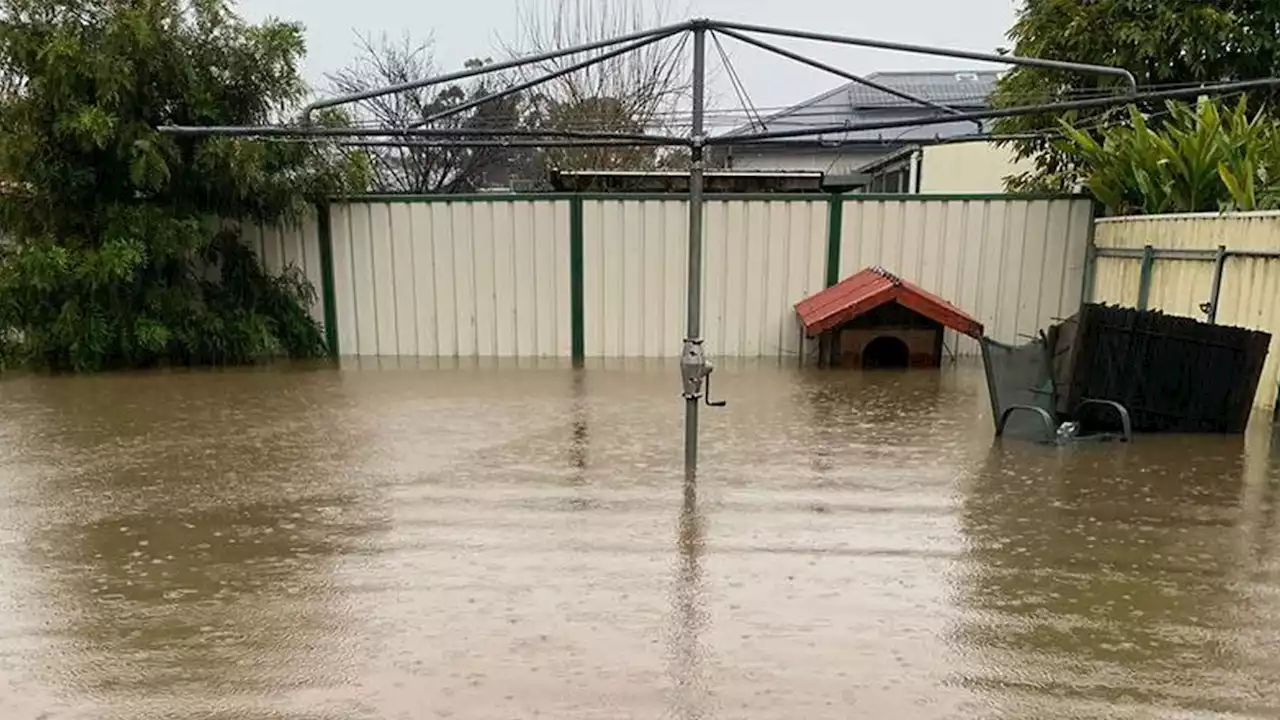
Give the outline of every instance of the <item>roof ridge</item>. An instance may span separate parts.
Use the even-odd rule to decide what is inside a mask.
[[[981,322],[944,298],[910,281],[900,277],[882,266],[870,266],[845,278],[840,282],[815,293],[795,304],[794,309],[807,336],[812,337],[837,327],[885,303],[894,302],[945,327],[975,338],[982,338],[983,326]]]
[[[759,124],[767,130],[770,124],[797,114],[804,110],[821,104],[842,94],[849,95],[855,88],[886,95],[892,95],[858,81],[850,80],[824,92],[758,119],[751,119],[726,133],[726,137],[754,131]],[[870,80],[898,77],[921,76],[951,77],[960,74],[973,74],[991,76],[999,76],[999,70],[954,69],[956,70],[937,69],[933,70],[901,70],[875,71],[861,77]],[[849,109],[858,109],[862,107],[852,97],[847,97]],[[882,109],[898,109],[897,105],[888,105]],[[866,109],[881,109],[877,107],[870,107]]]
[[[899,287],[902,283],[902,279],[879,264],[868,268],[871,272],[884,278],[890,281],[894,285]]]
[[[933,69],[923,69],[911,70],[907,69],[897,70],[881,70],[875,71],[865,77],[870,77],[876,75],[904,75],[965,74],[969,73],[984,74],[998,74],[1002,71],[995,69],[961,68],[946,69],[948,68],[937,68]]]
[[[750,121],[744,126],[730,132],[735,133],[747,128],[752,128],[758,123],[767,127],[770,122],[783,118],[835,96],[842,92],[847,92],[848,88],[858,83],[850,81],[796,104],[775,112],[757,121]]]

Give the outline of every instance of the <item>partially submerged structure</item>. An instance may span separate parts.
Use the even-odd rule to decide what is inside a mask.
[[[952,304],[914,284],[878,267],[867,268],[800,302],[795,307],[806,337],[817,338],[819,345],[819,364],[870,369],[890,367],[938,367],[943,355],[944,328],[978,339],[982,339],[983,327],[981,323]]]
[[[1053,349],[1052,373],[1060,412],[1079,404],[1086,397],[1120,402],[1130,411],[1135,432],[1188,432],[1239,433],[1245,430],[1253,410],[1253,403],[1272,336],[1264,332],[1204,322],[1160,312],[1086,303],[1076,315],[1050,329],[1046,336]]]
[[[1086,303],[1077,314],[1041,333],[1040,337],[1016,348],[984,338],[983,353],[997,434],[1003,434],[1012,421],[1024,429],[1053,439],[1063,421],[1088,429],[1122,433],[1126,438],[1133,432],[1240,433],[1246,429],[1271,337],[1264,332],[1212,324],[1153,311]]]
[[[974,338],[980,342],[997,436],[1014,427],[1053,442],[1085,435],[1130,439],[1133,432],[1193,432],[1240,433],[1246,428],[1271,338],[1266,332],[1223,326],[1157,312],[1085,303],[1078,313],[1016,347],[985,337],[982,323],[949,302],[880,267],[868,267],[794,305],[805,337],[818,340],[819,365],[859,369],[939,367],[943,356],[945,329]]]

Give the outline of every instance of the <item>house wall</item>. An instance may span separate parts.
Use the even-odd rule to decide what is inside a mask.
[[[814,170],[832,174],[851,174],[859,168],[896,150],[896,146],[865,148],[791,148],[763,149],[756,147],[748,149],[735,149],[732,155],[732,168],[736,170],[753,171]]]
[[[1199,305],[1211,301],[1219,246],[1227,251],[1250,252],[1268,256],[1224,256],[1222,263],[1216,323],[1265,331],[1273,336],[1255,400],[1255,407],[1274,412],[1280,390],[1280,212],[1257,212],[1251,213],[1170,215],[1099,219],[1096,224],[1095,245],[1098,253],[1092,271],[1092,301],[1136,307],[1143,292],[1142,249],[1150,245],[1156,253],[1162,250],[1201,251],[1196,255],[1187,254],[1179,259],[1153,257],[1149,267],[1146,307],[1201,320],[1208,319]],[[1106,257],[1107,250],[1129,250],[1133,257]]]
[[[319,290],[313,311],[344,356],[475,357],[676,357],[684,337],[688,210],[682,196],[548,195],[373,197],[332,203],[325,214],[291,230],[248,230],[245,236],[271,270],[298,263]],[[946,298],[982,321],[993,338],[1009,343],[1075,311],[1080,295],[1091,204],[1076,198],[1033,200],[1006,197],[710,195],[704,210],[702,334],[713,357],[807,358],[817,343],[802,340],[794,304],[868,265],[881,265]],[[947,337],[952,352],[976,353],[976,343]]]
[[[920,193],[1000,193],[1005,191],[1004,180],[1006,176],[1023,172],[1033,169],[1033,163],[1025,160],[1017,160],[1010,149],[997,147],[994,143],[981,141],[977,142],[943,144],[922,147]]]

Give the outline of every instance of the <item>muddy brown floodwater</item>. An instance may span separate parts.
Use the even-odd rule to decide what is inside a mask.
[[[981,372],[975,369],[858,375],[728,363],[715,377],[730,407],[704,413],[703,467],[696,489],[683,486],[678,376],[670,365],[639,364],[596,368],[365,366],[6,379],[0,393],[0,718],[777,718],[1089,718],[1276,717],[1280,712],[1280,466],[1265,422],[1243,437],[1140,438],[1138,444],[1056,448],[993,440]]]

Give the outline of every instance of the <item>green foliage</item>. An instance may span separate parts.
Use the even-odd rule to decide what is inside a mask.
[[[1204,101],[1193,107],[1183,103],[1168,103],[1168,121],[1158,128],[1152,127],[1136,108],[1129,108],[1129,123],[1108,128],[1097,137],[1062,122],[1065,139],[1056,145],[1060,153],[1078,160],[1086,187],[1113,213],[1156,213],[1267,209],[1280,207],[1280,126],[1260,112],[1249,113],[1247,99],[1242,97],[1233,107],[1223,108],[1219,101]]]
[[[1223,0],[1211,3],[1195,0],[1024,0],[1009,35],[1015,54],[1118,66],[1132,71],[1140,85],[1194,84],[1275,76],[1280,70],[1280,36],[1275,29],[1280,21],[1280,3],[1275,0]],[[1035,134],[1006,142],[1020,158],[1034,158],[1035,170],[1010,179],[1011,190],[1070,190],[1079,178],[1079,158],[1064,152],[1051,138],[1063,118],[1052,113],[1001,119],[994,124],[997,134]],[[1116,79],[1032,68],[1015,68],[1000,79],[995,98],[997,105],[1008,106],[1068,100],[1116,90]],[[1064,119],[1074,127],[1090,127],[1126,117],[1123,108],[1109,111],[1096,110],[1071,113]],[[1253,109],[1267,107],[1276,99],[1273,95],[1260,94],[1252,97]],[[1159,105],[1139,107],[1144,113],[1161,109]]]
[[[305,49],[300,26],[273,20],[251,26],[233,15],[226,0],[0,0],[0,180],[0,305],[0,358],[49,368],[83,370],[163,364],[240,363],[281,355],[311,357],[323,351],[320,332],[303,309],[315,292],[295,272],[268,278],[233,234],[218,229],[225,218],[272,224],[297,218],[316,197],[362,187],[368,165],[325,146],[218,138],[178,138],[156,132],[163,125],[253,125],[277,122],[296,109],[307,90],[296,68]]]

